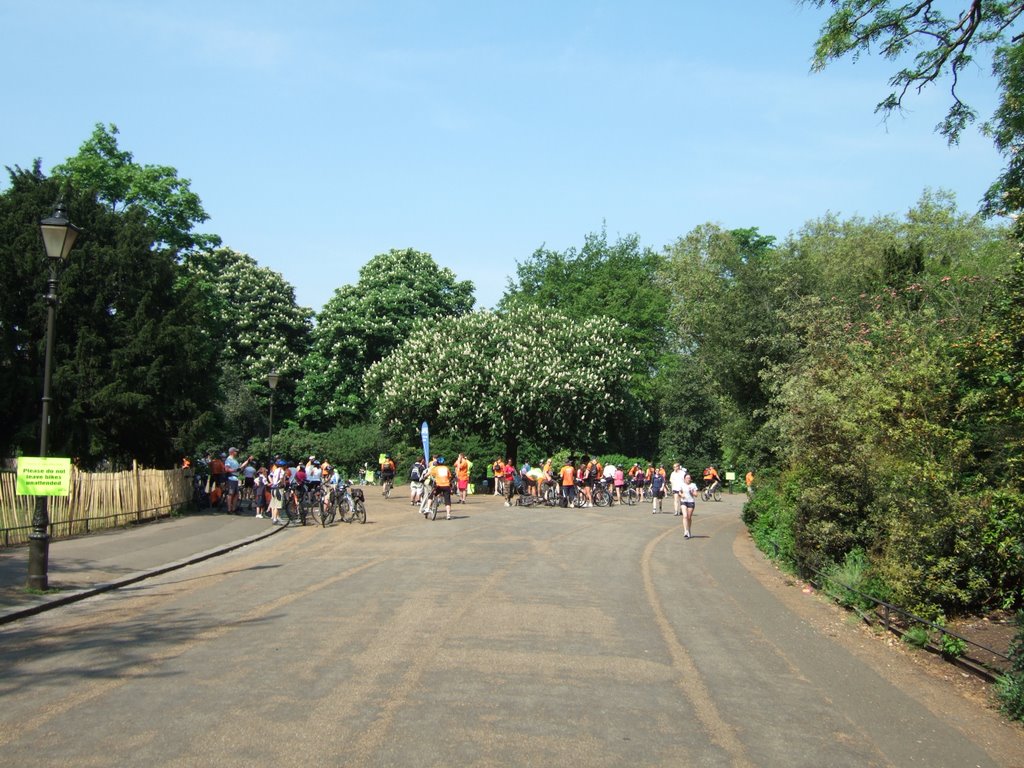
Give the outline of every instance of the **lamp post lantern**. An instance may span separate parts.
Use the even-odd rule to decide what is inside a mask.
[[[272,437],[273,439],[273,407],[274,395],[279,379],[279,373],[275,370],[271,370],[268,374],[267,378],[269,387],[271,391],[270,396],[269,425],[268,450],[270,460],[273,461]]]
[[[57,299],[58,267],[68,256],[80,232],[79,228],[69,222],[63,202],[58,202],[53,216],[40,220],[40,229],[49,267],[49,275],[45,300],[47,304],[47,322],[40,436],[40,458],[48,455],[48,435],[51,400],[52,359],[55,334],[55,315]],[[48,559],[49,535],[48,496],[37,496],[32,521],[32,530],[29,536],[29,552],[27,588],[44,591],[48,588]]]

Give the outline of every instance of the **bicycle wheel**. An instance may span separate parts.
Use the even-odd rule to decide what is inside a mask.
[[[386,499],[390,497],[391,492],[393,484],[392,480],[389,479],[384,481],[383,488],[383,495]]]
[[[721,488],[716,488],[713,492],[714,501],[720,502],[722,498]]]
[[[607,489],[600,487],[595,487],[593,490],[593,502],[595,506],[606,507],[610,505],[611,501],[611,496]]]
[[[631,506],[636,504],[639,499],[639,492],[634,488],[629,488],[624,490],[622,495],[625,503]]]
[[[366,512],[364,504],[360,501],[356,501],[351,519],[361,524],[366,524]]]
[[[347,497],[342,497],[337,506],[337,513],[341,522],[350,522],[352,512],[351,503]]]
[[[436,520],[438,509],[440,505],[440,496],[434,496],[431,501],[430,508],[430,520]]]

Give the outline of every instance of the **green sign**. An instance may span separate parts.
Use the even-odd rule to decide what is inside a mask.
[[[21,457],[17,459],[16,494],[32,496],[69,496],[71,473],[71,462],[69,458]]]

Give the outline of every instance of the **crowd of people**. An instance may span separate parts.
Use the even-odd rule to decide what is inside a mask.
[[[664,498],[671,497],[673,514],[682,517],[685,538],[691,538],[692,518],[698,495],[698,487],[690,473],[677,461],[669,473],[663,464],[648,463],[645,469],[636,461],[627,469],[584,455],[578,459],[571,456],[556,470],[551,456],[536,466],[526,463],[517,468],[511,458],[498,458],[485,467],[485,492],[504,498],[505,507],[510,507],[516,494],[538,496],[556,491],[564,506],[575,505],[579,493],[584,507],[594,507],[594,489],[600,482],[612,495],[612,503],[622,503],[624,490],[630,487],[651,498],[652,514],[662,513]],[[217,506],[223,497],[228,513],[238,514],[242,493],[253,498],[256,518],[269,517],[273,524],[283,524],[280,515],[289,493],[302,486],[309,488],[338,484],[341,480],[336,468],[312,455],[304,462],[292,462],[280,457],[263,464],[250,455],[244,461],[239,459],[237,448],[232,447],[225,454],[207,456],[196,475],[203,477],[203,468],[209,472],[207,485],[211,506]],[[473,463],[462,453],[450,464],[444,456],[418,457],[409,469],[410,503],[426,514],[426,502],[433,496],[441,496],[447,519],[451,519],[452,503],[466,503]],[[379,476],[386,484],[397,476],[397,465],[389,454],[382,454],[378,459]],[[703,486],[712,492],[722,485],[722,477],[713,465],[702,472]],[[748,471],[745,478],[748,496],[753,492],[754,475]]]

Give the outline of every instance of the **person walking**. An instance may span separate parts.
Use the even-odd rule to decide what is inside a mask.
[[[410,470],[410,498],[412,506],[418,505],[422,499],[424,488],[423,482],[426,472],[426,465],[423,457],[419,457],[413,464]]]
[[[686,470],[677,461],[673,465],[673,470],[669,478],[669,482],[673,497],[673,514],[677,516],[681,515],[681,503],[683,491],[686,481]]]
[[[560,471],[561,493],[566,506],[572,506],[575,500],[576,486],[575,488],[576,476],[575,460],[570,457],[562,467]]]
[[[286,492],[287,476],[285,470],[287,462],[279,458],[270,474],[270,487],[271,495],[270,504],[271,520],[273,525],[282,524],[280,517],[280,512],[283,506]]]
[[[456,476],[458,495],[457,503],[463,504],[466,502],[469,480],[469,476],[472,464],[464,454],[460,453],[454,465]]]
[[[659,514],[662,510],[662,503],[665,493],[665,475],[663,466],[652,472],[651,476],[652,506],[652,514]]]

